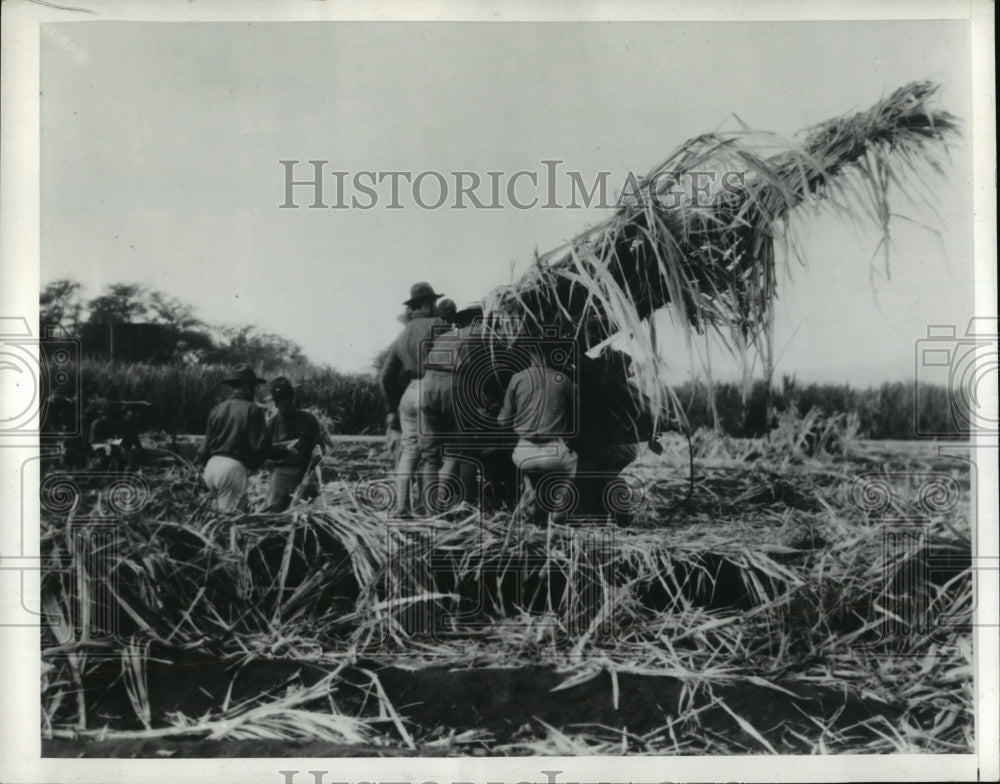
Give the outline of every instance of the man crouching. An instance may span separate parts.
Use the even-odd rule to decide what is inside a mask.
[[[524,482],[521,506],[530,521],[540,524],[545,522],[547,515],[535,496],[543,482],[557,479],[570,484],[576,472],[577,455],[566,443],[565,437],[573,433],[576,407],[576,387],[564,368],[556,367],[546,356],[546,348],[541,345],[531,345],[530,350],[532,359],[529,367],[515,374],[510,380],[498,421],[502,427],[512,426],[519,439],[511,458],[521,472]],[[568,514],[564,511],[552,511],[551,522],[562,523]]]

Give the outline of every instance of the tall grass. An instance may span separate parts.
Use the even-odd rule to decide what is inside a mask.
[[[774,414],[786,413],[803,418],[813,410],[826,416],[857,416],[859,437],[877,440],[906,440],[918,437],[918,431],[925,433],[961,432],[967,438],[968,430],[952,420],[948,389],[923,383],[918,393],[914,383],[886,382],[878,386],[861,389],[845,384],[801,384],[786,376],[780,386],[769,387],[764,380],[757,381],[745,397],[739,383],[718,383],[711,387],[702,382],[686,382],[675,390],[693,431],[704,426],[732,436],[752,438],[762,436],[776,425]],[[712,396],[715,410],[713,415]]]
[[[227,394],[222,382],[232,368],[220,365],[153,365],[137,363],[122,363],[85,359],[80,364],[81,388],[85,403],[96,396],[113,399],[149,401],[153,407],[143,415],[146,431],[203,434],[209,410]],[[369,374],[347,374],[325,367],[306,370],[291,370],[286,374],[298,388],[298,404],[305,408],[316,408],[331,420],[335,432],[350,434],[376,433],[382,424],[382,399],[377,380]],[[260,399],[267,398],[266,390],[262,388]]]
[[[47,572],[42,591],[44,607],[77,607],[77,613],[50,611],[42,655],[50,666],[42,698],[48,733],[57,737],[101,737],[109,731],[94,720],[100,695],[89,672],[118,657],[137,726],[117,737],[172,737],[182,735],[249,737],[364,739],[378,732],[387,744],[426,745],[428,728],[407,727],[375,680],[384,708],[376,727],[335,707],[355,681],[341,683],[338,674],[346,661],[365,667],[401,659],[420,670],[432,660],[459,666],[554,667],[565,679],[556,692],[609,672],[616,708],[618,676],[669,677],[684,687],[676,707],[664,706],[664,736],[644,735],[639,745],[667,753],[759,753],[760,748],[828,752],[967,752],[972,746],[971,583],[967,470],[952,466],[946,495],[928,494],[918,480],[932,467],[915,456],[907,462],[917,473],[885,474],[893,515],[852,493],[874,460],[883,461],[895,447],[867,447],[860,460],[789,462],[788,444],[757,442],[757,460],[726,453],[725,439],[708,435],[698,460],[703,482],[682,515],[674,515],[669,497],[682,478],[687,451],[679,439],[661,457],[647,456],[632,469],[651,497],[630,528],[519,525],[506,513],[485,517],[463,506],[452,516],[388,525],[373,496],[346,482],[329,482],[318,499],[286,513],[220,517],[201,506],[193,481],[156,482],[145,510],[121,515],[107,583],[118,619],[116,644],[103,651],[73,634],[90,600],[73,573]],[[228,697],[202,718],[172,719],[147,697],[146,641],[163,656],[190,650],[216,661],[283,659],[335,668],[321,687],[278,697],[265,691],[233,707]],[[803,720],[767,727],[728,697],[749,684],[801,705]],[[42,551],[61,564],[74,546],[72,528],[86,520],[43,506]],[[583,754],[607,749],[578,738]],[[896,529],[896,516],[925,523]],[[936,566],[947,553],[961,555],[948,567]]]
[[[780,386],[769,387],[759,380],[745,397],[739,383],[718,383],[711,387],[702,382],[688,382],[676,388],[677,397],[692,429],[709,428],[736,437],[759,437],[777,425],[768,415],[769,405],[772,414],[788,413],[804,418],[812,409],[828,417],[855,415],[858,421],[858,435],[863,438],[903,440],[915,438],[918,418],[924,432],[947,432],[953,429],[947,389],[921,385],[919,400],[913,383],[894,382],[859,390],[846,384],[802,384],[786,376]],[[147,400],[153,404],[144,421],[147,431],[202,434],[209,410],[226,393],[222,383],[230,368],[222,366],[147,365],[84,360],[80,368],[84,401],[94,396]],[[383,422],[381,393],[374,375],[363,373],[345,374],[329,368],[316,368],[289,374],[298,389],[300,406],[318,410],[332,421],[334,432],[346,434],[379,434]]]

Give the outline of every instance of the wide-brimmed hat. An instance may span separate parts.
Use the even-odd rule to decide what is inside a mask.
[[[403,302],[404,305],[413,305],[419,302],[430,300],[434,301],[444,295],[440,293],[436,293],[431,285],[426,282],[419,282],[410,287],[410,298]]]
[[[265,379],[258,377],[252,367],[245,363],[241,363],[234,366],[231,377],[224,379],[222,383],[230,385],[248,384],[257,385],[266,383]]]
[[[294,388],[288,378],[278,376],[270,382],[270,390],[272,399],[285,399],[293,397],[294,393]]]

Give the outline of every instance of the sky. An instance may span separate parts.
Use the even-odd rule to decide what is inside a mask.
[[[41,281],[73,277],[91,298],[112,282],[135,282],[180,298],[211,324],[253,324],[298,342],[312,361],[348,371],[365,370],[400,329],[396,317],[413,281],[427,280],[463,306],[517,276],[534,258],[608,216],[609,208],[543,209],[546,191],[521,179],[514,198],[541,204],[521,210],[508,201],[505,186],[516,171],[534,172],[544,184],[545,160],[561,160],[557,172],[578,171],[586,184],[606,170],[613,201],[630,171],[642,176],[687,138],[738,123],[786,135],[836,115],[862,110],[908,81],[928,78],[941,83],[940,104],[967,124],[972,114],[968,24],[958,21],[795,23],[50,23],[41,28]],[[894,249],[887,277],[873,234],[828,216],[805,220],[805,266],[792,265],[780,284],[774,324],[778,371],[805,381],[869,384],[913,378],[915,345],[930,325],[956,324],[961,333],[974,310],[971,141],[955,142],[945,178],[934,181],[936,212],[900,201],[897,209],[915,222],[894,221]],[[424,208],[401,181],[398,210],[390,208],[389,181],[376,186],[378,201],[371,210],[350,206],[351,197],[371,201],[350,184],[360,171],[450,172],[502,173],[501,209],[453,209],[454,183],[442,208]],[[286,209],[284,160],[297,161],[295,179],[311,176],[310,160],[327,161],[324,171],[346,171],[345,209],[310,209],[311,188],[293,190],[298,209]],[[664,355],[676,379],[698,371],[703,365],[665,317]],[[716,379],[737,375],[737,367],[716,346],[711,364]],[[436,176],[426,175],[420,193],[425,206],[436,201]],[[327,175],[323,202],[335,203],[334,178]],[[557,201],[568,204],[567,178],[561,178]],[[476,193],[489,202],[486,184]]]

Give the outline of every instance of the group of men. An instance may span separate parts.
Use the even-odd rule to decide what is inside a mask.
[[[112,400],[102,397],[93,397],[80,413],[77,409],[77,400],[67,395],[65,388],[57,387],[45,401],[41,426],[41,435],[58,439],[61,446],[61,463],[66,469],[111,472],[125,471],[136,472],[141,471],[144,458],[144,449],[140,438],[141,432],[140,411],[151,406],[148,402],[139,400]]]
[[[427,282],[413,284],[402,315],[403,329],[388,349],[379,377],[385,404],[387,446],[396,454],[394,507],[388,512],[393,520],[443,514],[462,503],[511,504],[533,522],[562,522],[571,513],[588,518],[623,517],[607,506],[608,485],[637,455],[642,440],[657,448],[652,420],[628,378],[629,357],[613,350],[595,359],[574,350],[570,341],[521,338],[516,345],[492,339],[478,305],[460,310]],[[324,453],[333,444],[314,416],[294,406],[294,387],[284,376],[269,383],[276,412],[269,420],[254,401],[257,387],[265,383],[248,365],[238,365],[225,383],[231,387],[231,396],[211,410],[200,456],[205,483],[213,493],[219,512],[247,511],[249,474],[268,463],[271,471],[268,493],[260,511],[279,512],[287,509],[296,494],[309,497],[317,488],[309,485],[314,450]],[[576,497],[572,504],[541,503],[539,499],[561,493]]]
[[[475,492],[503,474],[503,460],[521,481],[497,483],[520,496],[519,508],[537,523],[548,517],[559,523],[572,511],[582,516],[601,518],[620,510],[609,509],[604,497],[610,482],[638,455],[638,443],[647,440],[656,449],[651,419],[628,380],[628,356],[614,351],[597,360],[567,349],[565,341],[526,338],[515,351],[491,341],[476,306],[459,312],[426,282],[413,285],[405,305],[404,327],[388,352],[379,376],[386,407],[387,442],[397,449],[394,519],[445,512],[455,501],[475,501]],[[576,504],[539,504],[542,484],[576,497]]]
[[[270,394],[277,412],[268,420],[263,408],[254,402],[258,386],[267,383],[247,364],[236,365],[231,376],[223,381],[231,390],[230,396],[213,408],[209,414],[205,437],[199,455],[199,463],[204,466],[203,477],[220,512],[247,512],[250,473],[269,463],[270,479],[267,495],[259,511],[280,512],[288,508],[296,494],[307,496],[316,491],[316,484],[311,483],[314,453],[318,448],[322,455],[333,443],[314,415],[294,407],[295,388],[286,377],[277,377],[270,382]]]

